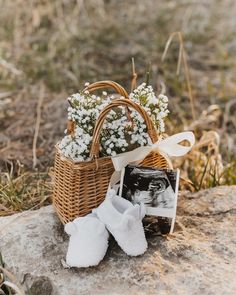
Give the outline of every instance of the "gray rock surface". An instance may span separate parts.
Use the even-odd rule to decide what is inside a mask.
[[[207,294],[231,295],[236,293],[236,186],[227,187],[225,186],[202,191],[194,194],[188,193],[182,193],[179,198],[176,227],[174,234],[166,237],[154,234],[148,236],[149,250],[141,257],[132,258],[123,253],[114,240],[110,240],[110,246],[106,256],[99,266],[86,269],[65,269],[62,262],[65,257],[68,243],[68,239],[52,207],[48,206],[36,211],[28,211],[8,217],[0,217],[0,248],[7,268],[11,270],[23,284],[31,289],[31,294],[48,295],[52,294],[65,295],[109,295],[174,294],[178,295]]]

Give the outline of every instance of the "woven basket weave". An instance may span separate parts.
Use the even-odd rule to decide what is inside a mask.
[[[112,161],[110,157],[105,157],[99,158],[99,150],[100,144],[99,142],[101,130],[107,114],[111,109],[122,106],[135,109],[143,118],[147,126],[148,133],[153,143],[157,141],[158,137],[153,123],[148,115],[142,107],[128,99],[128,95],[124,89],[116,83],[108,81],[91,84],[87,89],[89,91],[93,91],[99,88],[112,87],[126,99],[116,99],[109,104],[100,114],[95,126],[93,134],[93,138],[90,153],[90,161],[78,162],[74,162],[68,158],[63,158],[57,147],[54,169],[54,181],[53,204],[60,219],[64,224],[75,219],[76,217],[86,215],[99,205],[104,200],[112,173],[114,172]],[[143,161],[141,164],[146,166],[164,168],[171,168],[171,163],[168,157],[157,152],[151,152]]]

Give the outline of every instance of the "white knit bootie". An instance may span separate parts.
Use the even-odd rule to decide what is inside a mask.
[[[133,205],[132,203],[125,199],[116,195],[115,191],[111,189],[108,191],[106,199],[103,202],[98,208],[94,210],[99,218],[106,226],[108,230],[114,237],[119,245],[123,250],[127,254],[131,256],[137,256],[142,254],[146,251],[147,247],[147,242],[145,237],[144,230],[142,223],[142,220],[145,215],[145,207],[142,205]]]
[[[108,247],[108,239],[109,235],[106,229],[104,224],[99,220],[95,214],[89,214],[88,216],[76,218],[73,222],[66,223],[65,227],[65,231],[70,237],[68,250],[66,258],[66,263],[71,267],[86,267],[98,265],[100,261],[104,258]]]

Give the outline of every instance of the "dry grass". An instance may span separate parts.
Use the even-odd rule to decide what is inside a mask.
[[[18,281],[14,275],[4,267],[4,264],[3,259],[0,252],[0,294],[5,295],[10,295],[14,294],[19,295],[26,295],[26,294],[23,289],[23,288]]]
[[[51,192],[51,186],[49,177],[48,173],[44,172],[26,172],[21,170],[21,167],[14,171],[13,172],[13,166],[10,171],[6,172],[2,172],[0,176],[0,198],[1,202],[0,207],[0,216],[10,215],[19,211],[38,208],[44,204],[48,203],[50,198]]]
[[[194,130],[198,140],[197,146],[181,165],[184,176],[190,179],[192,184],[188,189],[195,190],[224,183],[229,184],[235,183],[235,104],[236,90],[235,83],[236,69],[234,47],[235,26],[230,25],[234,15],[235,1],[224,1],[210,0],[207,5],[193,1],[109,1],[82,0],[32,1],[27,6],[23,0],[9,1],[0,0],[0,130],[0,171],[1,175],[0,194],[0,216],[18,211],[37,207],[48,201],[51,191],[47,170],[52,166],[54,157],[54,145],[63,134],[66,124],[66,97],[80,88],[87,80],[91,82],[104,79],[114,79],[130,90],[132,75],[137,74],[137,84],[145,79],[145,70],[151,60],[150,81],[155,88],[160,88],[164,81],[170,101],[171,115],[167,123],[167,133],[171,134],[188,129]],[[131,60],[134,56],[136,68],[132,71]],[[179,45],[171,41],[176,35],[179,40]],[[164,51],[165,63],[160,62]],[[211,141],[204,141],[210,135]],[[184,74],[180,72],[182,63]],[[179,75],[176,76],[176,63]],[[179,31],[183,32],[185,42]],[[173,34],[173,27],[178,32]],[[219,134],[220,142],[216,140]]]
[[[214,131],[207,131],[203,133],[200,139],[195,145],[191,151],[187,155],[176,160],[175,165],[182,168],[182,176],[187,179],[191,181],[190,189],[197,191],[203,188],[211,187],[219,185],[224,183],[224,168],[221,155],[219,151],[219,135]]]

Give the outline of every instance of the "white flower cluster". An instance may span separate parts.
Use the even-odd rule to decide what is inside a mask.
[[[146,83],[143,83],[137,87],[130,95],[130,99],[139,104],[140,104],[151,117],[159,132],[164,132],[165,130],[164,118],[168,115],[169,112],[168,107],[168,97],[162,94],[160,94],[156,96],[152,87],[153,86],[146,86]]]
[[[74,121],[76,126],[74,135],[66,135],[59,144],[59,148],[63,156],[70,158],[75,161],[82,161],[89,160],[89,153],[91,145],[93,132],[96,121],[100,113],[115,97],[109,96],[104,91],[100,97],[85,91],[74,94],[68,98],[70,105],[68,109],[68,119]],[[101,156],[113,156],[119,153],[131,150],[139,146],[144,146],[150,142],[145,123],[140,114],[132,109],[130,115],[133,121],[133,128],[132,123],[127,120],[126,109],[122,107],[119,107],[109,112],[104,123],[100,141],[101,146],[100,150]],[[152,86],[147,86],[143,83],[134,90],[130,95],[130,99],[142,106],[152,118],[157,128],[160,132],[164,132],[164,118],[169,112],[167,108],[168,104],[168,98],[164,95],[155,96]]]

